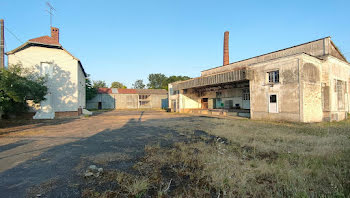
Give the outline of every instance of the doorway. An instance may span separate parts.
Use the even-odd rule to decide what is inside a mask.
[[[269,113],[278,113],[278,99],[277,94],[270,94],[269,97]]]
[[[98,109],[101,110],[102,108],[102,102],[98,102]]]
[[[243,98],[242,104],[242,108],[245,109],[250,109],[250,92],[249,88],[246,88],[242,89],[242,100]]]
[[[204,109],[208,109],[208,98],[202,98],[201,101],[201,108]]]

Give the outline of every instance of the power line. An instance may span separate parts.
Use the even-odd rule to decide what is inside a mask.
[[[23,43],[23,41],[22,41],[10,30],[6,27],[4,28],[12,35],[21,43]]]

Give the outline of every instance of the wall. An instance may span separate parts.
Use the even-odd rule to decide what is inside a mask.
[[[251,67],[250,92],[251,119],[258,119],[283,120],[292,121],[301,121],[300,114],[301,110],[299,100],[300,95],[299,86],[299,60],[303,55],[296,55],[294,56],[286,57],[263,63],[257,64]],[[269,94],[277,94],[277,103],[278,113],[269,113]],[[279,83],[271,85],[268,82],[267,72],[275,70],[279,70]]]
[[[162,108],[162,101],[163,99],[167,99],[168,96],[165,94],[153,94],[149,97],[151,97],[151,107],[154,108]]]
[[[116,109],[137,109],[138,107],[138,94],[115,94],[116,102]]]
[[[319,60],[312,57],[303,56],[300,63],[300,77],[301,75],[300,84],[302,92],[302,122],[320,122],[323,120],[322,99],[321,91],[322,85],[321,87],[322,71],[322,61]]]
[[[349,98],[350,74],[350,64],[329,55],[323,65],[323,74],[328,72],[328,76],[323,76],[322,81],[325,84],[329,86],[329,108],[324,111],[324,120],[342,120],[346,118],[347,114],[350,110]],[[338,105],[338,96],[336,90],[336,80],[340,80],[346,83],[344,97],[345,101],[344,102],[344,108],[339,110]]]
[[[314,56],[322,56],[329,53],[330,39],[329,37],[323,39],[312,42],[302,45],[278,51],[263,55],[244,60],[224,66],[222,66],[207,70],[201,72],[201,75],[204,76],[212,74],[230,70],[237,68],[244,67],[261,62],[267,61],[287,56],[298,54],[303,52]]]
[[[68,54],[62,50],[58,49],[51,48],[37,47],[32,46],[14,54],[8,55],[8,60],[9,64],[13,64],[22,63],[23,67],[32,69],[34,71],[39,72],[41,62],[48,62],[52,63],[53,67],[53,72],[52,77],[49,78],[47,85],[53,97],[52,107],[54,111],[77,111],[78,107],[83,104],[78,105],[78,67],[77,60],[74,59]]]
[[[86,89],[85,85],[86,81],[86,78],[82,69],[79,65],[78,61],[77,60],[78,76],[78,107],[85,108],[86,106]]]

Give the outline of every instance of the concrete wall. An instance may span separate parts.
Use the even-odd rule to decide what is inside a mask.
[[[161,94],[152,94],[151,97],[151,108],[162,108],[162,100],[167,99],[168,97],[167,95]]]
[[[331,56],[328,56],[323,64],[323,68],[322,75],[323,73],[322,82],[323,84],[328,86],[329,88],[328,100],[329,108],[324,111],[324,120],[342,120],[346,118],[350,110],[349,98],[350,74],[350,64]],[[346,84],[344,88],[344,108],[338,108],[338,94],[336,91],[336,80],[341,80]]]
[[[102,109],[128,109],[147,108],[162,108],[162,100],[167,100],[167,95],[165,94],[151,94],[149,102],[149,104],[142,106],[139,105],[139,94],[97,94],[95,97],[87,102],[87,108],[90,109],[97,109],[98,107],[98,102],[102,102]]]
[[[261,62],[267,61],[287,56],[298,54],[303,52],[314,56],[322,56],[329,53],[330,43],[330,38],[325,38],[320,40],[319,40],[302,45],[274,52],[268,54],[255,57],[234,63],[228,65],[222,66],[207,70],[201,72],[201,76],[204,76],[217,73],[231,70],[237,68],[244,67]]]
[[[301,56],[292,56],[263,63],[257,64],[250,68],[252,72],[252,75],[250,81],[250,95],[251,117],[253,119],[287,120],[290,121],[301,121],[300,114],[301,110],[299,96],[300,98],[299,79],[299,64]],[[269,112],[269,102],[270,94],[277,94],[277,101],[278,113],[273,113]],[[270,85],[268,82],[268,76],[267,72],[276,70],[279,70],[279,83]]]
[[[24,68],[29,68],[36,72],[40,73],[41,62],[46,62],[52,64],[53,68],[52,75],[49,77],[47,85],[52,96],[52,107],[54,111],[77,111],[79,106],[85,106],[83,101],[79,101],[78,95],[78,88],[79,83],[78,78],[82,81],[81,74],[78,74],[79,69],[77,61],[64,51],[60,49],[48,48],[32,46],[22,50],[14,54],[8,55],[8,60],[9,64],[14,64],[21,63]],[[85,98],[85,93],[81,91],[80,98]],[[83,89],[84,84],[79,89]]]
[[[300,63],[300,83],[302,94],[301,100],[302,106],[302,117],[301,122],[320,122],[323,120],[322,97],[321,83],[322,75],[322,61],[308,56],[302,56]]]

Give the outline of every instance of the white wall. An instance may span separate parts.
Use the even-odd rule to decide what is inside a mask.
[[[7,56],[9,64],[14,64],[21,63],[24,68],[30,68],[37,72],[40,72],[40,67],[42,62],[50,62],[53,66],[53,75],[49,78],[47,83],[49,90],[52,94],[53,102],[53,108],[55,112],[64,111],[77,111],[79,106],[85,106],[85,101],[78,101],[78,85],[79,83],[78,78],[82,80],[81,74],[78,74],[78,61],[64,51],[60,49],[48,48],[42,47],[32,46]],[[82,92],[83,86],[85,91],[85,83],[79,88]],[[80,98],[85,98],[85,94],[81,94]]]

